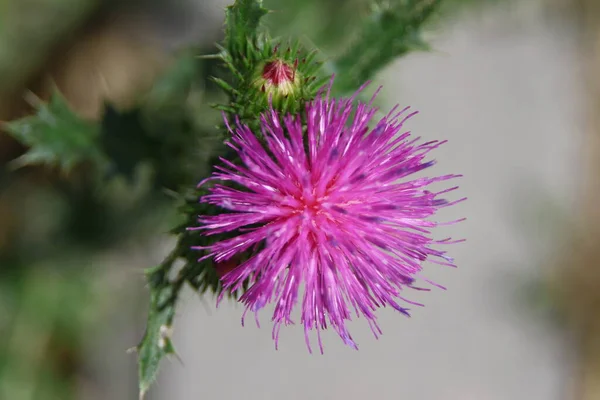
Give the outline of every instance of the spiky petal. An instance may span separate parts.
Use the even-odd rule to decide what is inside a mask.
[[[281,324],[292,324],[292,309],[299,301],[307,345],[310,352],[309,331],[315,328],[322,353],[320,331],[330,325],[348,345],[357,348],[346,326],[353,308],[357,316],[364,315],[376,337],[381,332],[376,323],[375,309],[388,305],[408,316],[408,310],[400,302],[415,304],[401,297],[402,289],[412,286],[426,260],[453,266],[453,261],[442,251],[432,248],[437,244],[456,243],[449,240],[434,241],[429,230],[439,224],[429,219],[441,208],[456,203],[438,197],[458,187],[436,192],[425,190],[428,185],[449,180],[460,175],[411,178],[413,174],[432,166],[434,161],[425,161],[425,155],[445,142],[433,141],[422,143],[403,130],[403,125],[415,112],[393,110],[370,130],[368,125],[376,113],[373,103],[353,105],[356,98],[333,100],[328,92],[305,106],[306,132],[300,116],[282,116],[272,109],[261,118],[263,144],[249,128],[238,123],[235,127],[228,126],[232,136],[229,144],[239,155],[243,165],[237,165],[225,159],[208,181],[216,182],[201,200],[225,209],[221,215],[199,217],[199,229],[206,235],[228,233],[234,237],[198,249],[206,251],[205,257],[221,263],[249,250],[253,255],[221,278],[225,290],[236,291],[247,281],[249,287],[240,299],[250,311],[257,312],[268,304],[275,303],[273,337],[277,345]],[[304,295],[298,292],[304,283]]]

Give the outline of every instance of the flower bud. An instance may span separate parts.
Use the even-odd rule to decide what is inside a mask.
[[[260,70],[260,76],[255,80],[255,84],[260,88],[260,90],[276,98],[284,98],[295,93],[299,88],[300,80],[297,71],[298,63],[297,61],[292,65],[280,59],[276,59],[266,63]]]

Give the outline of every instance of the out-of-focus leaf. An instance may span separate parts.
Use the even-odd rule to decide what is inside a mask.
[[[175,190],[182,184],[189,184],[191,170],[198,166],[192,165],[192,159],[198,165],[198,157],[194,157],[199,150],[200,135],[206,132],[194,130],[184,104],[180,104],[182,111],[179,115],[170,117],[163,114],[153,115],[140,108],[121,113],[107,105],[102,124],[101,144],[110,161],[110,170],[111,174],[123,175],[132,183],[138,166],[144,161],[153,167],[153,185],[157,188],[167,188]],[[205,145],[210,145],[212,138],[204,137]]]
[[[71,391],[75,378],[71,371],[80,367],[81,354],[80,341],[88,331],[97,327],[99,304],[94,288],[94,282],[81,267],[81,256],[65,259],[56,259],[49,262],[34,263],[31,267],[25,264],[21,265],[21,276],[9,285],[2,285],[2,289],[11,289],[9,296],[3,296],[0,301],[9,301],[7,320],[11,323],[3,327],[3,342],[0,346],[0,399],[68,399],[72,397]],[[78,266],[65,274],[64,267],[72,268],[74,263]]]
[[[20,167],[28,165],[45,164],[58,167],[67,173],[76,165],[87,162],[97,165],[102,165],[105,160],[98,144],[99,126],[93,122],[84,120],[72,111],[65,100],[59,93],[55,92],[48,103],[38,102],[37,107],[37,114],[4,124],[4,129],[23,144],[29,148],[25,154],[13,161],[13,166]]]
[[[154,84],[152,89],[145,100],[143,107],[145,111],[153,116],[159,116],[162,118],[181,118],[186,109],[184,106],[187,101],[193,86],[197,83],[203,83],[200,79],[204,78],[201,73],[207,60],[202,60],[197,56],[198,50],[194,48],[181,53],[167,71]]]
[[[305,0],[301,2],[294,0],[265,0],[266,6],[277,11],[266,16],[266,23],[274,35],[282,35],[302,38],[303,43],[310,44],[330,55],[335,55],[353,38],[356,30],[360,25],[365,9],[368,9],[368,0]]]
[[[378,0],[373,3],[372,10],[369,16],[365,19],[359,36],[344,54],[335,60],[332,66],[337,75],[335,87],[336,92],[344,94],[355,90],[366,81],[370,79],[381,69],[395,59],[415,50],[428,50],[428,46],[422,36],[422,28],[441,4],[441,0]]]
[[[204,169],[203,163],[199,161],[202,152],[210,152],[214,141],[213,124],[209,124],[211,131],[195,123],[194,118],[202,118],[204,122],[214,120],[215,111],[207,105],[202,110],[194,106],[193,101],[199,94],[199,86],[203,85],[206,78],[202,75],[207,60],[200,59],[197,55],[197,49],[191,49],[181,53],[176,61],[154,85],[151,91],[138,108],[121,113],[108,104],[103,118],[101,143],[111,162],[111,173],[125,175],[131,181],[136,173],[138,165],[144,161],[153,167],[154,185],[158,188],[178,189],[182,184],[190,184],[197,169]]]
[[[111,173],[123,175],[131,181],[133,178],[135,167],[142,161],[150,158],[152,154],[152,148],[156,146],[155,140],[147,135],[141,123],[139,109],[136,109],[121,113],[107,103],[102,121],[102,133],[100,141],[103,149],[110,160],[109,168]]]

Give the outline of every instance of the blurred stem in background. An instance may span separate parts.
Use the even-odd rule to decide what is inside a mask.
[[[600,208],[597,203],[600,198],[600,0],[570,0],[570,6],[575,12],[576,21],[580,30],[580,46],[584,70],[584,84],[586,99],[586,127],[582,152],[582,168],[581,213],[576,234],[570,236],[570,250],[566,254],[554,284],[565,309],[568,322],[575,333],[576,343],[579,347],[579,364],[577,374],[575,400],[600,400]]]

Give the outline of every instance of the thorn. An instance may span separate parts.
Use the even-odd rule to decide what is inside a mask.
[[[8,169],[11,171],[15,171],[22,168],[26,167],[28,164],[28,162],[24,155],[19,157],[8,162]]]
[[[181,198],[180,194],[176,191],[172,189],[167,188],[163,188],[162,191],[165,195],[171,198],[175,199],[179,199]]]
[[[196,58],[201,59],[220,59],[221,57],[221,55],[219,54],[210,54],[208,55],[200,55],[196,56]]]
[[[53,96],[57,94],[61,96],[62,96],[62,93],[59,88],[56,82],[53,78],[50,78],[49,81],[50,86],[52,90],[51,96]],[[66,99],[64,99],[65,101],[66,103]]]
[[[185,367],[185,365],[182,359],[179,355],[179,354],[175,352],[171,354],[173,355],[171,356],[173,356],[180,362],[181,366]]]
[[[43,105],[44,102],[33,92],[29,90],[27,90],[23,96],[24,100],[31,106],[36,109],[39,109],[41,105]]]

